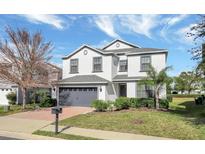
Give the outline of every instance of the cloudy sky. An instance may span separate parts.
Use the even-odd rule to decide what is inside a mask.
[[[46,41],[52,41],[55,47],[52,53],[53,57],[52,62],[62,67],[62,62],[61,58],[65,56],[83,44],[87,44],[98,48],[102,47],[113,40],[113,39],[120,38],[129,42],[140,45],[142,47],[165,48],[169,50],[168,61],[168,65],[172,65],[174,69],[169,74],[173,76],[178,74],[182,71],[191,69],[196,66],[196,61],[191,60],[191,56],[187,51],[193,47],[193,42],[192,38],[188,38],[186,34],[195,23],[199,22],[199,15],[37,15],[0,15],[0,38],[8,38],[4,32],[5,26],[9,25],[15,28],[18,27],[26,28],[32,32],[41,31],[44,36]]]

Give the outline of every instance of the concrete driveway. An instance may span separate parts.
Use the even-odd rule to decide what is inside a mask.
[[[31,135],[30,136],[26,138],[34,138],[31,134],[35,131],[39,129],[41,129],[51,124],[51,122],[53,122],[55,118],[54,115],[51,114],[51,108],[47,108],[49,109],[44,109],[33,111],[23,112],[7,116],[1,116],[0,119],[0,136],[4,136],[6,132],[7,134],[10,133],[16,134],[14,133],[20,133],[21,135],[24,134],[23,136],[27,135]],[[63,113],[59,115],[61,116],[58,118],[63,119],[67,118],[81,114],[84,114],[92,111],[94,110],[88,107],[66,107],[64,108],[63,109]],[[17,135],[15,135],[11,137],[15,137]]]
[[[52,115],[51,112],[51,108],[46,108],[48,109],[44,109],[38,110],[25,112],[14,114],[7,117],[16,118],[26,119],[35,120],[52,121],[54,121],[55,117],[55,115]],[[93,111],[93,109],[89,107],[64,107],[63,109],[63,113],[59,115],[60,120],[74,116],[81,114],[89,113],[89,112]]]

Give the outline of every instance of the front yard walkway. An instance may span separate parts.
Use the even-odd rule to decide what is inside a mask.
[[[151,136],[142,135],[127,133],[123,133],[111,131],[107,131],[92,129],[88,129],[75,127],[71,127],[65,128],[67,127],[60,126],[59,129],[60,133],[68,134],[73,135],[77,135],[81,136],[94,138],[108,140],[171,140],[168,138],[157,137]],[[48,126],[41,129],[39,130],[44,131],[50,131],[54,132],[55,128],[54,129],[55,125],[48,125]]]

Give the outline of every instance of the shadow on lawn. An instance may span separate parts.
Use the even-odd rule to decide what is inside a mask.
[[[192,101],[186,101],[184,102],[183,102],[179,104],[177,104],[179,105],[173,108],[175,109],[170,109],[169,112],[175,114],[177,114],[184,117],[189,121],[190,121],[194,124],[198,125],[203,124],[205,124],[205,105],[197,105]]]

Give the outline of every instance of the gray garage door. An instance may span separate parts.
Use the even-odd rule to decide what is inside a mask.
[[[97,88],[95,87],[88,88],[80,87],[71,87],[67,88],[60,88],[59,91],[59,101],[60,105],[67,106],[82,106],[86,107],[90,106],[92,101],[96,99],[97,99]]]

